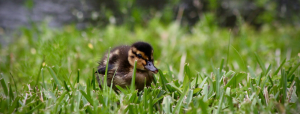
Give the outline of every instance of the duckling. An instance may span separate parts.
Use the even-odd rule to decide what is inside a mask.
[[[102,84],[103,86],[103,81],[106,69],[106,65],[108,64],[107,80],[107,86],[112,87],[115,91],[118,90],[115,85],[117,85],[123,88],[129,87],[131,84],[134,66],[135,61],[137,61],[136,70],[136,76],[135,83],[136,87],[139,91],[143,90],[145,84],[148,88],[150,86],[152,81],[154,80],[153,75],[157,73],[158,69],[154,66],[153,49],[151,45],[145,42],[136,42],[130,46],[122,45],[124,46],[119,46],[114,48],[110,51],[109,60],[108,62],[107,59],[108,55],[107,52],[100,62],[98,68],[97,72],[96,70],[97,79],[100,89]],[[111,82],[112,80],[112,84],[111,86]]]

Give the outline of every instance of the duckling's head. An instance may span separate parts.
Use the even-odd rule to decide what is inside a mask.
[[[153,54],[153,49],[151,45],[145,42],[137,42],[133,44],[128,52],[128,60],[131,65],[134,66],[134,62],[137,61],[137,65],[136,68],[140,70],[148,70],[154,73],[157,73],[158,71],[158,69],[154,66],[153,61],[154,63]]]

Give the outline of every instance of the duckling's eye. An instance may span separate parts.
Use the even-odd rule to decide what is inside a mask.
[[[141,54],[137,54],[138,59],[139,58],[142,58],[142,55]]]

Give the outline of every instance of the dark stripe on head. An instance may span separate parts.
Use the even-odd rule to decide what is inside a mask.
[[[149,59],[151,59],[152,50],[153,50],[152,46],[148,43],[144,42],[137,42],[133,44],[132,47],[134,47],[138,50],[144,52],[145,55],[148,56]]]
[[[133,54],[137,57],[138,57],[137,53],[132,50],[131,50]],[[144,61],[148,61],[146,59],[142,57],[141,59],[146,60]]]

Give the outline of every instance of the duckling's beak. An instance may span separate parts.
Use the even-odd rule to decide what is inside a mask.
[[[145,66],[146,69],[150,71],[151,71],[156,74],[158,71],[158,69],[154,66],[152,61],[147,61],[147,64]]]

